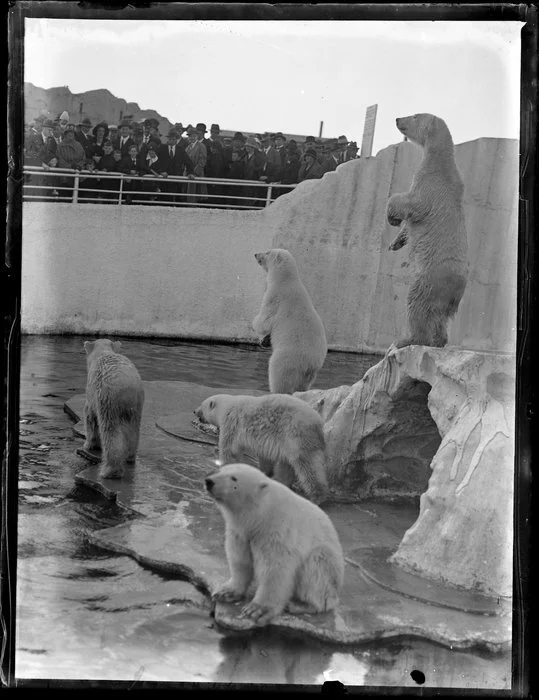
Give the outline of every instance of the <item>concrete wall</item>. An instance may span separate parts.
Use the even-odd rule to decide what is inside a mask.
[[[420,148],[405,142],[382,150],[377,156],[345,164],[319,181],[307,181],[263,211],[251,212],[89,204],[23,204],[22,326],[25,333],[94,333],[179,336],[187,338],[254,339],[249,323],[256,313],[263,293],[264,276],[254,260],[254,251],[283,246],[294,254],[303,279],[324,322],[331,348],[381,352],[406,331],[406,297],[409,283],[408,246],[395,253],[387,250],[397,231],[385,222],[387,196],[408,189],[421,157]],[[518,176],[518,142],[512,140],[482,139],[456,146],[456,158],[464,180],[471,269],[469,285],[450,331],[450,343],[466,349],[515,351]]]

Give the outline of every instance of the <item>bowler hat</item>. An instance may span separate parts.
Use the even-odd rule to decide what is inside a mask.
[[[180,121],[179,123],[175,123],[173,128],[176,131],[181,135],[186,129]]]
[[[220,128],[218,124],[212,124],[210,130],[211,133],[220,133]]]
[[[338,137],[338,144],[341,145],[347,145],[348,143],[347,137],[344,135],[342,135]]]
[[[179,138],[178,130],[177,132],[175,129],[170,129],[167,136],[169,138]]]
[[[358,149],[357,142],[353,141],[352,140],[349,144],[349,148],[352,149]]]
[[[126,127],[132,128],[131,127],[131,123],[129,120],[125,119],[123,119],[120,123],[119,128]]]
[[[305,140],[305,143],[315,143],[315,137],[313,136],[307,136]]]
[[[245,142],[245,138],[243,134],[240,132],[236,132],[234,135],[233,140],[239,140]]]
[[[143,124],[157,129],[159,124],[157,119],[153,118],[146,118],[143,123]]]
[[[195,126],[196,131],[200,131],[204,133],[208,132],[207,131],[206,124],[202,123],[197,123],[196,128]]]
[[[105,132],[104,136],[106,138],[109,132],[109,128],[107,123],[103,121],[95,125],[96,126],[92,129],[92,133],[95,137],[99,128],[103,128]]]
[[[315,150],[311,148],[306,149],[304,156],[310,156],[316,159],[317,158],[317,154]]]
[[[262,142],[266,142],[270,140],[270,135],[268,132],[264,132],[266,133],[262,134],[261,139]]]
[[[80,126],[86,126],[90,128],[92,127],[92,124],[89,118],[87,117],[85,117],[80,124]]]
[[[255,148],[255,149],[258,148],[259,144],[256,139],[252,137],[248,137],[245,142],[245,146],[249,146]]]
[[[276,132],[273,138],[276,139],[280,138],[281,139],[284,141],[286,141],[286,139],[281,132]]]

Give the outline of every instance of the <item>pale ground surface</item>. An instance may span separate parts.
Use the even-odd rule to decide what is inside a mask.
[[[363,568],[349,564],[341,608],[330,620],[303,620],[298,631],[297,617],[283,616],[275,627],[246,634],[231,633],[222,626],[238,627],[233,606],[216,611],[221,625],[216,627],[205,592],[227,573],[222,547],[223,522],[201,487],[201,476],[213,464],[214,446],[177,439],[155,428],[155,419],[189,410],[204,390],[181,382],[264,391],[267,354],[249,349],[188,345],[171,346],[126,340],[123,351],[136,362],[149,390],[140,457],[133,474],[122,482],[118,502],[142,514],[126,519],[125,511],[93,491],[73,486],[73,481],[94,481],[96,469],[74,453],[83,443],[62,411],[66,400],[79,409],[85,382],[85,362],[81,338],[24,338],[21,356],[21,465],[18,580],[17,677],[319,684],[336,678],[347,685],[414,686],[410,673],[414,668],[425,672],[427,687],[509,688],[511,654],[456,650],[459,638],[490,627],[493,640],[500,631],[500,618],[459,612],[415,601],[374,584],[373,579],[387,579],[379,549],[392,550],[417,515],[417,505],[363,503],[327,507],[339,530],[348,558]],[[326,387],[355,382],[376,359],[331,354],[316,386]],[[404,625],[445,637],[445,646],[409,636],[394,636],[397,628]],[[463,600],[426,587],[423,593],[454,607],[463,607]],[[322,642],[337,631],[343,641],[363,642],[347,646]],[[415,581],[391,582],[409,595]],[[391,640],[372,641],[385,631],[394,631]],[[178,571],[192,578],[199,588],[177,578]],[[467,599],[468,608],[482,603]],[[455,633],[453,648],[446,640]]]

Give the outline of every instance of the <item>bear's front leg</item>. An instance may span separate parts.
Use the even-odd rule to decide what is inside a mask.
[[[388,200],[386,209],[387,219],[391,226],[399,226],[403,221],[409,217],[409,195],[405,193],[399,193],[391,196]]]
[[[389,246],[389,250],[393,251],[397,251],[406,245],[408,241],[408,231],[407,226],[405,221],[401,226],[401,228],[397,236],[394,240]]]
[[[89,403],[86,401],[83,414],[84,418],[86,436],[86,440],[84,444],[84,449],[96,452],[101,451],[101,443],[98,425],[97,415],[95,413],[90,407]]]
[[[260,341],[263,342],[267,336],[271,334],[273,319],[278,307],[278,299],[274,297],[267,299],[263,299],[260,311],[253,320],[252,327],[259,337]]]
[[[225,550],[229,567],[231,578],[219,587],[212,596],[213,600],[224,602],[236,602],[244,598],[246,593],[253,578],[253,568],[251,552],[247,540],[238,533],[227,528],[225,543]]]
[[[256,577],[258,585],[253,600],[242,609],[240,617],[251,619],[259,625],[265,625],[282,613],[293,594],[296,569],[297,565],[290,553],[281,548],[276,548],[274,544],[259,554]]]

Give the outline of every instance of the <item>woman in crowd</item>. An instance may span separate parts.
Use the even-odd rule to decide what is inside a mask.
[[[88,156],[93,159],[97,167],[99,164],[101,158],[104,154],[104,150],[103,147],[104,143],[107,139],[109,131],[108,126],[105,122],[101,122],[93,128],[92,133],[94,137],[94,141],[88,148]]]
[[[303,157],[303,161],[299,169],[297,182],[301,182],[308,179],[318,179],[322,177],[323,173],[322,166],[318,163],[316,150],[312,148],[308,148]]]

